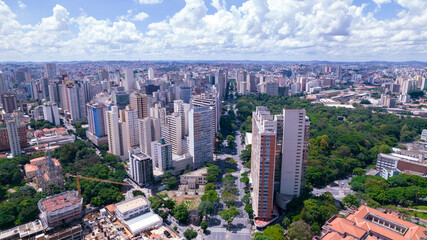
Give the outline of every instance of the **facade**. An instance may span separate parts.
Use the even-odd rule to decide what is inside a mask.
[[[160,140],[161,136],[160,131],[161,133],[160,121],[159,119],[150,117],[149,117],[142,119],[138,119],[139,141],[140,150],[144,153],[150,156],[151,156],[151,142]]]
[[[189,113],[189,151],[193,158],[194,164],[194,168],[199,168],[204,166],[205,162],[211,162],[213,157],[213,150],[212,127],[212,110],[208,107],[202,107],[198,108],[192,108]]]
[[[380,172],[380,176],[386,179],[391,176],[401,172],[409,174],[413,174],[422,176],[426,176],[427,170],[427,161],[422,158],[415,157],[401,154],[394,153],[388,154],[380,153],[377,158],[376,169]]]
[[[125,112],[124,110],[124,117],[125,115],[124,122],[127,134],[127,138],[126,139],[128,148],[134,147],[138,147],[140,143],[138,123],[138,113],[136,109],[130,109],[126,108]]]
[[[127,157],[127,149],[128,151],[127,142],[127,134],[124,122],[119,121],[119,114],[117,106],[112,106],[111,111],[106,111],[107,115],[106,120],[109,150],[113,154],[120,157],[125,158]]]
[[[16,94],[11,92],[6,92],[2,94],[1,95],[1,101],[3,108],[6,113],[11,113],[19,108],[17,106],[17,101]]]
[[[128,92],[134,89],[135,88],[135,84],[136,80],[135,81],[133,69],[125,69],[125,78],[122,86],[124,87],[124,90]]]
[[[86,104],[87,110],[87,116],[89,128],[86,134],[89,140],[90,140],[97,146],[104,144],[108,144],[107,130],[106,117],[107,107],[103,104],[95,102],[90,103]]]
[[[142,196],[137,196],[139,197],[132,198],[115,204],[115,212],[118,219],[124,221],[122,220],[127,220],[143,214],[149,212],[150,212],[150,208],[148,200]]]
[[[404,240],[419,239],[427,239],[427,229],[410,222],[403,220],[399,213],[389,210],[383,212],[363,205],[358,208],[350,209],[350,213],[345,218],[336,214],[328,220],[322,228],[321,236],[319,236],[312,239],[316,240],[349,239],[347,240],[382,239]]]
[[[136,93],[138,92],[134,92],[130,94],[130,108],[133,109],[137,110],[139,120],[140,119],[142,119],[146,117],[149,117],[149,104],[148,97],[146,94]]]
[[[20,133],[19,135],[18,127],[20,126],[19,117],[20,116],[16,116],[11,120],[6,117],[6,125],[9,143],[10,149],[12,156],[17,156],[21,154]]]
[[[25,173],[25,178],[35,183],[36,183],[37,187],[42,189],[43,191],[47,191],[50,184],[58,186],[64,186],[64,181],[62,173],[62,167],[56,158],[51,158],[50,151],[47,149],[48,153],[43,157],[41,157],[30,160],[30,164],[26,164],[24,167]]]
[[[172,146],[172,153],[177,155],[181,155],[183,153],[182,148],[183,137],[182,132],[182,124],[183,120],[180,112],[175,112],[170,115],[167,116],[168,132],[169,139],[168,141]]]
[[[81,218],[82,214],[82,209],[83,199],[78,197],[78,191],[68,191],[58,194],[42,199],[38,202],[38,207],[40,211],[40,215],[39,216],[44,225],[50,228]]]
[[[184,101],[184,103],[190,103],[190,99],[192,94],[191,93],[191,88],[190,86],[186,84],[182,84],[179,89],[180,89],[179,92],[180,96],[179,94],[180,99]]]
[[[129,94],[125,91],[123,87],[117,87],[117,89],[112,92],[112,100],[115,105],[117,105],[120,110],[125,109],[125,107],[129,104],[130,100]]]
[[[207,183],[208,182],[204,179],[207,177],[207,168],[202,168],[195,171],[184,174],[180,176],[180,183],[181,185],[185,185],[189,188],[187,189],[196,189],[201,185],[206,185]]]
[[[140,148],[136,148],[134,149],[130,149],[129,152],[130,175],[130,176],[134,182],[135,181],[139,186],[142,186],[151,182],[153,178],[153,168],[152,161],[149,155],[146,154],[142,152]]]
[[[12,149],[10,147],[9,135],[7,126],[3,128],[0,128],[0,151],[4,151]],[[19,144],[22,150],[22,148],[30,147],[29,146],[29,144],[27,140],[27,130],[26,126],[17,126],[17,128],[19,139]]]
[[[151,155],[153,162],[153,167],[161,171],[167,171],[173,168],[172,161],[172,146],[171,144],[167,144],[164,139],[160,139],[159,141],[153,141],[151,144]]]
[[[46,78],[49,80],[55,80],[57,76],[57,71],[56,64],[46,64],[45,73]]]
[[[44,119],[45,120],[50,122],[56,126],[60,125],[59,111],[58,108],[57,104],[53,102],[47,102],[42,105],[43,109],[43,113]]]

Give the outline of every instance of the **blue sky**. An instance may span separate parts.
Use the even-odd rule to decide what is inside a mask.
[[[427,1],[423,0],[278,0],[85,0],[55,1],[51,0],[0,0],[0,61],[60,61],[83,60],[221,60],[306,60],[361,61],[379,60],[400,61],[414,60],[427,61]]]

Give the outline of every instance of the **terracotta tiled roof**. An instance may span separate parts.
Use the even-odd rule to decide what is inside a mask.
[[[34,165],[30,164],[25,164],[24,168],[26,173],[33,172],[38,170],[38,167]]]

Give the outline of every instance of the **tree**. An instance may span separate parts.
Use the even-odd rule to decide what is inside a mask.
[[[132,192],[134,197],[141,196],[139,195],[145,196],[145,195],[142,191],[138,190],[135,190]]]
[[[208,190],[210,191],[206,191],[204,195],[201,198],[202,201],[219,202],[220,200],[220,199],[217,192],[214,190]]]
[[[201,224],[201,230],[202,228],[203,232],[206,232],[206,230],[208,227],[208,223],[206,221],[202,221]]]
[[[287,239],[293,240],[294,239],[304,240],[308,240],[312,239],[313,235],[311,231],[310,225],[303,221],[304,220],[300,220],[295,222],[294,222],[289,226],[287,234]]]
[[[353,175],[361,176],[365,174],[366,172],[367,171],[361,168],[355,168],[353,171]]]
[[[184,232],[184,237],[186,237],[186,239],[190,240],[196,238],[197,236],[197,232],[190,228],[188,229]]]
[[[228,192],[224,192],[221,197],[221,198],[225,204],[229,207],[235,204],[237,200],[237,196],[235,194]]]
[[[249,218],[252,219],[253,217],[253,212],[252,205],[250,204],[246,204],[244,210],[245,208],[245,210],[248,214]]]
[[[164,202],[164,206],[168,209],[170,210],[174,209],[175,205],[176,205],[176,201],[172,199],[168,198],[170,199],[168,199]]]
[[[355,195],[350,194],[348,195],[347,195],[343,198],[342,203],[347,207],[355,206],[358,207],[360,206],[360,203],[358,199]]]
[[[206,192],[211,190],[215,190],[216,188],[216,186],[215,185],[211,183],[207,183],[205,186],[204,191]]]
[[[248,204],[250,201],[251,197],[250,193],[245,194],[242,198],[242,202],[246,204]]]
[[[188,210],[188,206],[186,204],[182,203],[181,204],[174,208],[173,211],[173,215],[177,220],[181,222],[185,222],[187,219],[189,214]]]
[[[240,182],[242,182],[246,184],[247,186],[249,183],[249,178],[247,176],[243,176],[245,177],[240,178]]]
[[[234,150],[236,147],[235,139],[232,135],[228,135],[226,138],[227,142],[227,145],[230,150]]]
[[[408,92],[408,95],[410,95],[412,99],[417,99],[424,96],[424,92],[422,90],[416,89],[414,90],[412,90]]]
[[[222,210],[217,213],[227,222],[227,227],[228,229],[231,223],[234,219],[240,212],[235,208],[237,207],[231,207],[227,209]]]
[[[198,212],[202,217],[206,217],[206,219],[209,214],[213,214],[215,210],[215,207],[213,203],[209,201],[203,201],[199,204],[198,208]]]
[[[150,196],[148,200],[150,201],[150,206],[153,210],[154,212],[158,212],[158,209],[162,207],[163,205],[163,204],[162,200],[159,199],[153,196],[151,198]]]
[[[164,178],[162,181],[163,184],[165,184],[165,189],[168,190],[175,189],[177,186],[177,180],[175,176],[169,176],[171,177]]]
[[[364,99],[359,103],[362,104],[370,104],[372,103],[368,100]]]

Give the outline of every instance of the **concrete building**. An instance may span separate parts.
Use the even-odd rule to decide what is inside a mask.
[[[180,156],[181,155],[176,155],[172,154],[172,158],[173,174],[176,175],[180,174],[187,170],[192,170],[193,168],[193,157],[188,153],[185,154]]]
[[[65,182],[63,178],[62,171],[62,167],[57,159],[51,157],[49,148],[47,150],[44,157],[41,157],[30,160],[30,164],[25,164],[24,168],[25,172],[25,179],[34,182],[37,186],[39,188],[43,191],[47,191],[50,184],[57,186],[63,186]]]
[[[107,111],[106,120],[109,150],[111,153],[122,158],[127,158],[127,152],[128,148],[127,143],[128,143],[127,138],[127,134],[124,122],[119,121],[119,114],[117,106],[112,106],[110,111]]]
[[[190,103],[191,95],[192,95],[192,91],[190,86],[186,84],[181,84],[179,88],[179,95],[180,99],[184,101],[184,103]]]
[[[23,152],[21,151],[20,136],[18,130],[18,128],[20,125],[19,115],[11,118],[7,117],[6,118],[6,126],[7,130],[10,149],[12,156],[17,156],[21,154]]]
[[[186,185],[188,189],[198,189],[200,185],[204,185],[203,186],[207,184],[206,178],[207,176],[207,168],[202,168],[197,170],[181,175],[180,178],[180,184],[182,185]]]
[[[255,93],[257,89],[257,87],[256,76],[253,74],[248,74],[246,79],[247,87],[247,92],[251,93]]]
[[[422,158],[395,153],[388,154],[380,153],[377,158],[376,169],[380,172],[380,176],[386,179],[390,176],[390,170],[395,176],[395,171],[402,173],[418,175],[423,176],[427,176],[427,161]]]
[[[55,125],[56,126],[60,125],[59,111],[58,108],[57,104],[53,102],[47,102],[42,105],[43,111],[44,120],[48,121]]]
[[[153,68],[151,67],[149,67],[147,73],[148,78],[149,80],[153,80],[155,77],[155,73]]]
[[[134,149],[130,149],[129,152],[130,176],[134,182],[135,181],[139,186],[142,186],[151,182],[153,178],[153,168],[152,161],[149,155],[142,152],[140,148],[136,148]]]
[[[159,141],[153,141],[151,144],[151,155],[153,162],[153,167],[161,171],[167,171],[172,169],[173,168],[172,161],[172,146],[171,144],[167,144],[164,139],[160,139]]]
[[[140,145],[140,140],[138,124],[138,111],[135,109],[129,109],[128,106],[124,112],[124,117],[123,121],[125,125],[127,136],[126,140],[128,148],[137,147]]]
[[[279,84],[275,81],[268,81],[266,82],[260,83],[258,86],[260,94],[261,93],[265,93],[265,94],[277,96],[278,94]]]
[[[181,120],[182,125],[181,127],[182,133],[182,137],[187,136],[188,136],[188,125],[189,127],[188,120],[188,112],[190,111],[191,107],[191,105],[186,103],[185,104],[183,100],[175,100],[174,103],[174,112],[176,112],[180,113],[182,122]]]
[[[125,91],[129,92],[134,89],[135,89],[136,86],[135,85],[136,79],[135,81],[133,69],[128,69],[130,68],[126,69],[125,70],[125,78],[123,82],[122,81],[122,86],[123,86]]]
[[[122,221],[130,219],[148,212],[150,212],[150,208],[148,200],[144,197],[142,196],[138,196],[115,204],[115,209],[116,207],[115,213],[118,219]]]
[[[50,81],[53,80],[55,80],[57,77],[57,71],[56,64],[52,63],[53,64],[46,64],[45,73],[46,78]]]
[[[9,135],[9,129],[7,126],[7,121],[6,123],[6,127],[2,128],[0,128],[0,151],[4,151],[11,150],[11,147]],[[21,149],[28,147],[29,147],[29,144],[27,140],[27,127],[25,126],[16,125],[16,124],[15,120],[10,120],[14,122],[12,124],[16,126],[17,128],[19,145]],[[16,146],[16,136],[12,136],[12,140],[15,141],[11,144]],[[10,126],[11,132],[14,133],[14,126]],[[14,152],[15,151],[19,152],[15,146]]]
[[[103,144],[108,144],[106,116],[107,112],[107,106],[103,104],[96,102],[92,102],[87,104],[86,103],[87,111],[87,115],[89,128],[86,133],[87,138],[98,147]]]
[[[407,80],[403,82],[402,95],[406,95],[412,90],[413,90],[417,89],[418,85],[418,81],[416,80]]]
[[[183,137],[182,132],[182,124],[183,120],[180,112],[175,112],[170,115],[167,116],[168,132],[169,139],[168,141],[172,146],[172,153],[178,155],[179,155],[183,154],[182,147]]]
[[[11,113],[16,110],[18,109],[17,102],[16,94],[12,92],[6,92],[2,94],[1,95],[1,101],[3,108],[3,110],[7,113]]]
[[[144,118],[149,117],[149,109],[150,109],[148,96],[145,94],[138,93],[136,92],[132,92],[130,95],[130,108],[133,109],[137,110],[139,120]]]
[[[125,91],[123,87],[117,87],[112,93],[112,102],[116,105],[117,105],[120,110],[123,110],[130,102],[130,98],[129,94]]]
[[[199,98],[193,98],[192,102],[192,106],[195,108],[200,107],[209,107],[211,114],[212,119],[211,120],[211,134],[212,142],[215,142],[216,135],[219,129],[219,124],[221,113],[221,104],[218,96],[208,96],[204,97],[202,94]],[[214,143],[213,145],[213,149],[215,147]]]
[[[207,162],[211,162],[213,157],[212,120],[212,110],[208,107],[201,107],[197,108],[192,108],[189,113],[189,149],[190,153],[193,157],[194,164],[194,168],[199,168],[203,166]]]
[[[69,191],[58,194],[42,199],[38,202],[38,207],[40,211],[39,217],[45,226],[47,226],[50,228],[78,219],[82,217],[82,209],[83,199],[78,197],[78,191]]]
[[[109,81],[109,71],[106,69],[100,69],[98,72],[99,80],[102,81]]]
[[[140,150],[144,153],[150,156],[151,156],[151,142],[160,140],[161,136],[161,134],[160,119],[149,117],[142,119],[138,119],[139,141]]]
[[[344,217],[337,215],[332,216],[322,227],[321,236],[316,236],[313,240],[321,240],[344,239],[348,240],[381,239],[406,240],[417,239],[427,239],[427,229],[410,222],[403,220],[403,216],[397,212],[389,210],[383,212],[363,205],[358,208],[354,208],[350,209],[348,214]]]

